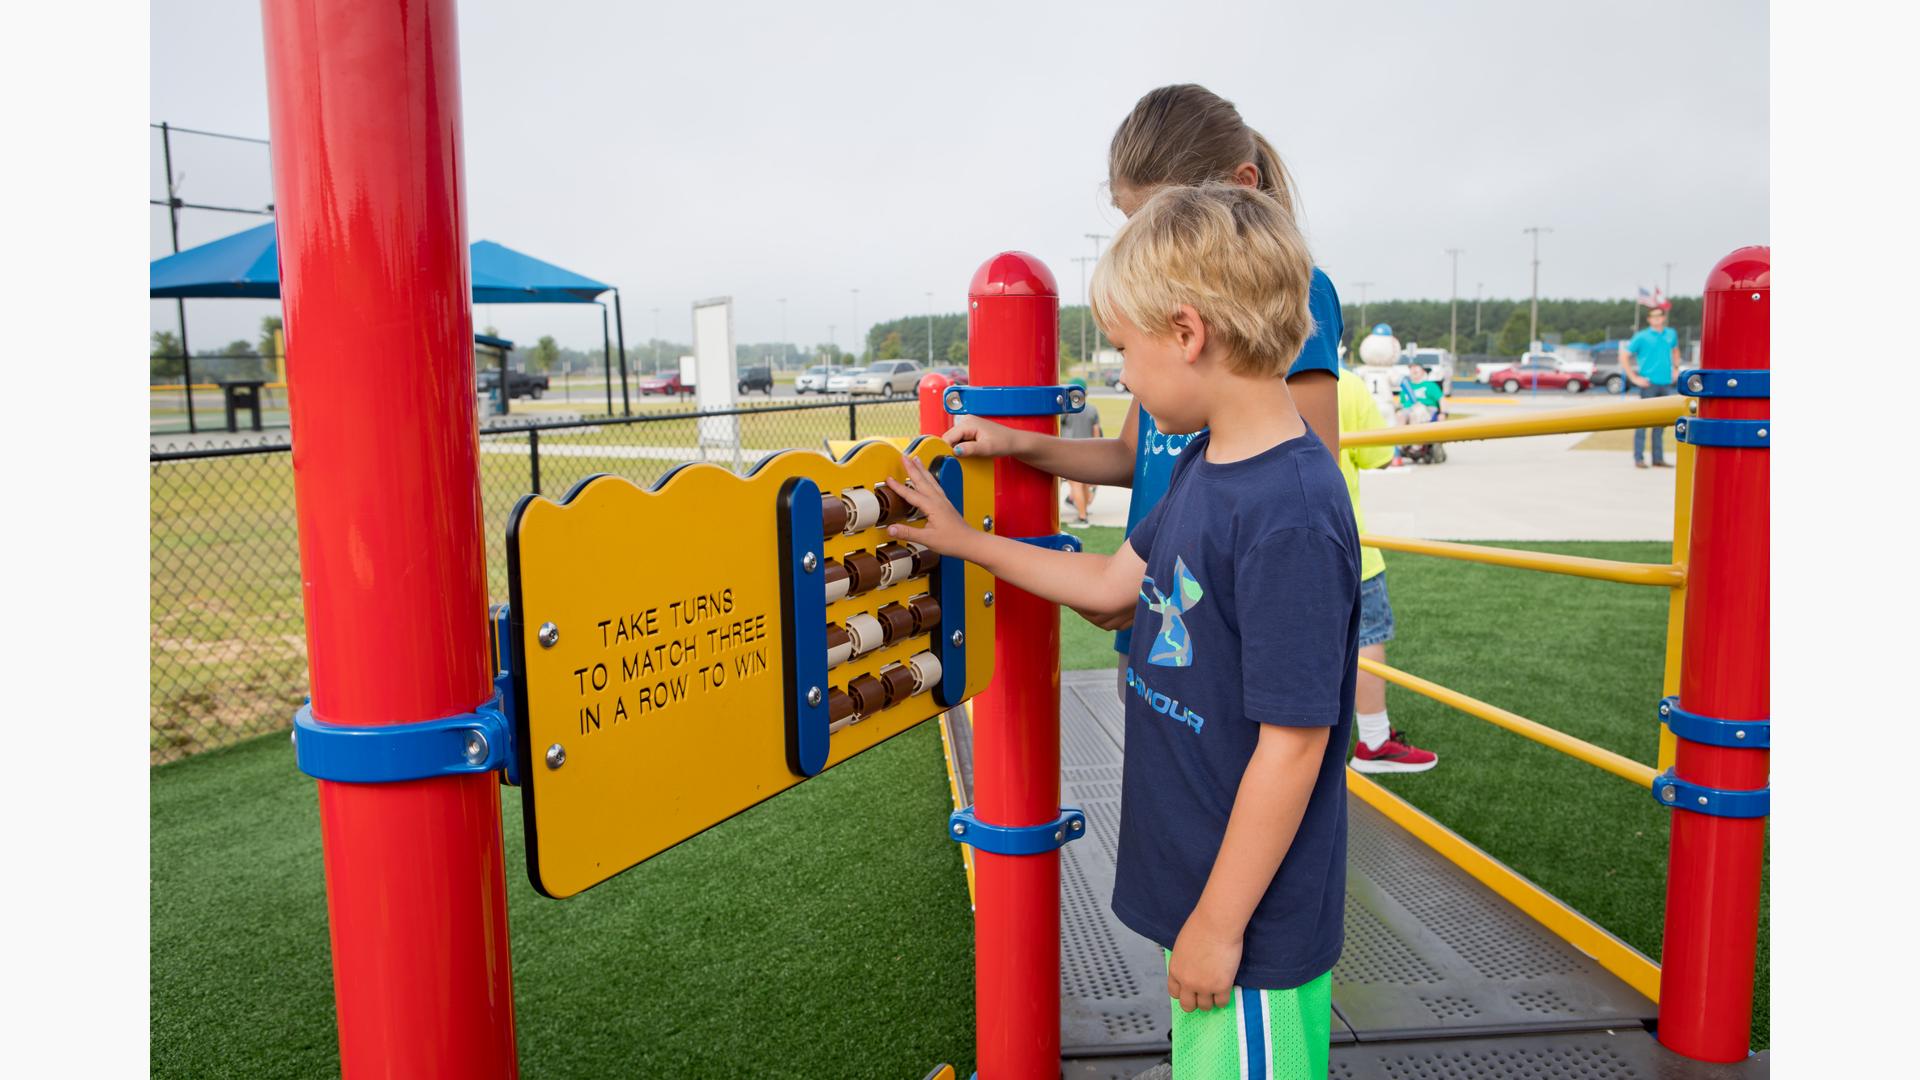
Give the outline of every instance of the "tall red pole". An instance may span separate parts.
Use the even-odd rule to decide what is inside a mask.
[[[1672,815],[1658,1037],[1666,1047],[1694,1059],[1716,1062],[1742,1061],[1749,1052],[1759,899],[1766,818],[1719,816],[1676,808]],[[1688,713],[1723,720],[1745,721],[1769,719],[1769,448],[1698,445],[1696,454],[1679,706]],[[1748,246],[1724,257],[1708,276],[1703,307],[1702,373],[1709,388],[1726,383],[1708,372],[1769,369],[1770,250]],[[1682,737],[1677,741],[1674,775],[1684,781],[1723,791],[1747,791],[1768,786],[1769,753],[1766,749],[1715,745]],[[1702,396],[1701,419],[1766,420],[1769,398]]]
[[[267,0],[263,5],[282,301],[292,367],[289,394],[312,704],[317,719],[347,725],[403,724],[469,712],[491,696],[467,243],[465,238],[459,70],[454,0]],[[495,1078],[517,1076],[498,781],[491,773],[384,784],[318,782],[342,1075]]]
[[[1058,1077],[1060,1066],[1060,875],[1058,850],[1035,855],[999,855],[975,848],[977,1046],[979,1075],[990,1080]],[[996,584],[995,676],[973,705],[974,809],[982,823],[1024,827],[1050,822],[1060,815],[1059,618],[1057,606],[1002,582]],[[970,287],[968,336],[971,380],[981,386],[1051,385],[1058,382],[1058,293],[1053,276],[1038,259],[1010,251],[990,259],[976,272]],[[1011,459],[996,460],[994,533],[1015,538],[1055,535],[1059,530],[1059,496],[1055,478]],[[1005,419],[1009,427],[1057,435],[1057,416]]]

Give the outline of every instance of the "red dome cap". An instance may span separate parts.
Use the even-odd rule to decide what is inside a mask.
[[[1765,290],[1770,289],[1770,246],[1756,245],[1737,249],[1720,260],[1709,273],[1706,283],[1706,292]]]
[[[969,287],[969,296],[973,298],[1002,296],[1057,297],[1058,291],[1054,277],[1043,262],[1028,253],[1009,251],[993,256],[977,270]]]

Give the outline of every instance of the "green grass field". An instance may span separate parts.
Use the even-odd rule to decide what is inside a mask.
[[[937,826],[950,807],[937,730],[926,724],[569,902],[539,899],[526,884],[516,790],[502,789],[521,1062],[530,1076],[918,1076],[939,1059],[972,1070],[971,930],[959,855]],[[296,772],[283,733],[152,769],[152,1070],[156,1076],[322,1076],[337,1070],[315,788]],[[1645,761],[1652,761],[1665,597],[1653,590],[1390,554],[1390,579],[1399,627],[1389,662]],[[1395,688],[1389,701],[1396,723],[1443,757],[1431,774],[1386,778],[1388,786],[1650,955],[1659,956],[1667,819],[1644,790]],[[1068,614],[1062,629],[1064,667],[1112,667],[1111,637]],[[1528,546],[1610,558],[1661,560],[1665,544],[1569,543]],[[1765,907],[1754,1022],[1756,1047],[1768,1045]],[[1118,529],[1084,531],[1093,550],[1117,547]]]

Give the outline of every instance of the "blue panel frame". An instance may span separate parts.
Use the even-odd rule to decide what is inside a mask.
[[[1067,533],[1060,533],[1047,536],[1016,538],[1019,542],[1059,551],[1080,552],[1085,549],[1080,537]]]
[[[1767,817],[1770,807],[1770,786],[1758,789],[1740,790],[1715,789],[1680,779],[1671,768],[1654,778],[1652,793],[1656,801],[1671,808],[1714,816],[1737,818]]]
[[[783,631],[788,677],[788,765],[797,775],[814,776],[826,767],[830,745],[826,627],[827,618],[824,578],[824,523],[820,489],[813,480],[801,476],[785,483],[779,501],[778,527],[782,555],[782,590],[786,614]],[[812,572],[804,564],[809,553],[815,558]],[[816,692],[816,701],[808,702],[809,691]]]
[[[1076,386],[1018,386],[1004,387],[958,385],[947,388],[943,396],[943,405],[948,414],[993,417],[1031,417],[1083,412],[1087,406],[1085,390]]]
[[[1675,436],[1677,441],[1703,447],[1740,448],[1769,448],[1771,421],[1767,419],[1742,419],[1683,417],[1675,422]]]
[[[1681,709],[1677,695],[1660,699],[1658,710],[1661,719],[1675,736],[1697,743],[1733,748],[1770,749],[1770,723],[1768,719],[1733,721],[1709,717]]]
[[[1030,826],[1001,826],[983,822],[976,816],[974,807],[970,805],[949,815],[948,837],[956,842],[972,846],[978,850],[1003,855],[1036,855],[1054,851],[1086,834],[1085,815],[1078,807],[1063,807],[1059,816],[1052,821]]]
[[[942,669],[941,683],[935,690],[936,701],[944,708],[955,708],[965,700],[966,672],[966,652],[964,641],[967,620],[966,567],[964,560],[942,555],[932,574],[932,589],[941,606],[941,620],[936,635]],[[958,459],[947,456],[937,459],[933,472],[947,498],[964,519],[965,509],[963,470]],[[952,638],[956,630],[964,636],[962,642],[956,643]]]
[[[1770,369],[1711,369],[1687,368],[1679,371],[1676,383],[1680,393],[1687,396],[1705,398],[1770,398]],[[1701,387],[1696,390],[1689,386],[1691,377],[1698,375],[1701,379]]]

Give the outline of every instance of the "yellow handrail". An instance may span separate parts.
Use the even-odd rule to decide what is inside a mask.
[[[1341,447],[1392,446],[1414,441],[1428,443],[1667,426],[1689,412],[1690,398],[1670,396],[1619,403],[1608,403],[1536,412],[1524,416],[1474,417],[1419,425],[1415,430],[1402,425],[1341,434]]]
[[[1446,558],[1630,584],[1675,588],[1684,584],[1684,568],[1673,564],[1649,564],[1431,540],[1365,534],[1360,538],[1363,545],[1379,549]]]
[[[1518,715],[1363,656],[1358,662],[1361,669],[1410,690],[1491,723],[1621,777],[1650,790],[1656,776],[1653,768]]]

